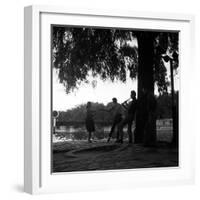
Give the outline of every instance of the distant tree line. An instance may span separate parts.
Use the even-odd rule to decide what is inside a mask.
[[[60,121],[63,122],[82,122],[85,120],[86,114],[86,104],[82,104],[74,108],[70,109],[66,111],[62,111],[59,113],[58,122]],[[102,122],[104,121],[111,122],[112,119],[111,114],[106,111],[103,110],[108,109],[108,105],[105,105],[101,103],[92,103],[92,107],[95,112],[94,113],[94,117],[95,121]]]
[[[61,111],[59,114],[58,121],[57,119],[59,125],[59,121],[60,123],[71,122],[82,122],[85,120],[86,114],[86,104],[82,104],[74,108],[70,109],[66,111]],[[157,103],[157,119],[161,119],[172,118],[172,101],[171,94],[165,93],[162,94],[156,97]],[[109,108],[109,104],[105,105],[102,103],[92,103],[93,110],[96,111],[94,115],[94,117],[95,121],[100,123],[102,122],[106,123],[104,122],[110,123],[112,120],[112,113],[105,111],[104,110]],[[176,91],[175,95],[175,99],[177,99],[178,94]]]

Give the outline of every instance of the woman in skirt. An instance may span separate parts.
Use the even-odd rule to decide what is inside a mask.
[[[91,102],[88,102],[86,108],[86,120],[85,120],[87,132],[88,132],[88,141],[89,143],[93,142],[91,140],[92,132],[96,131],[95,130],[94,119],[93,120],[94,112],[91,108]]]

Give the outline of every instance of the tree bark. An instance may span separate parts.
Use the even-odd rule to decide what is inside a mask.
[[[137,34],[138,48],[138,56],[139,54],[138,60],[139,64],[138,71],[138,107],[136,115],[136,122],[135,139],[135,143],[143,143],[148,140],[148,144],[149,143],[155,143],[156,137],[156,117],[154,120],[153,118],[149,119],[150,116],[151,118],[150,112],[147,105],[148,103],[148,99],[146,94],[145,96],[145,93],[149,93],[154,94],[154,72],[153,68],[154,64],[154,45],[155,33],[151,32],[148,32],[144,31],[146,32],[138,32]],[[149,122],[150,120],[151,124]]]

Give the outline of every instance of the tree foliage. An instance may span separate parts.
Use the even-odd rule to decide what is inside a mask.
[[[67,93],[68,93],[79,87],[82,81],[88,83],[88,77],[90,73],[95,77],[99,76],[103,81],[108,79],[112,81],[119,80],[126,83],[127,71],[131,79],[137,78],[138,64],[137,35],[138,33],[142,34],[142,31],[118,29],[105,29],[86,27],[78,27],[54,26],[52,30],[52,43],[53,65],[58,71],[58,75],[60,82],[64,84]],[[170,54],[175,51],[178,52],[178,32],[155,32],[154,43],[155,48],[154,55],[154,81],[157,85],[160,93],[167,92],[167,88],[169,84],[166,78],[166,68],[163,60],[162,55],[167,53]],[[173,63],[175,70],[178,66],[178,56]]]
[[[55,27],[53,29],[53,64],[55,68],[59,69],[59,74],[58,74],[60,82],[64,84],[66,89],[67,93],[73,90],[79,86],[82,81],[87,83],[88,77],[90,71],[93,77],[99,76],[103,80],[110,79],[111,81],[118,80],[126,83],[127,75],[126,73],[128,69],[131,78],[136,78],[137,58],[137,53],[136,46],[130,44],[134,39],[130,31],[123,30],[107,29],[83,28]]]
[[[172,98],[171,94],[165,93],[163,93],[163,94],[156,97],[157,103],[157,116],[159,119],[172,118]],[[176,105],[178,108],[178,103],[177,98],[178,100],[178,91],[177,91],[174,93],[174,97],[176,101]]]
[[[154,62],[154,71],[155,71],[154,75],[155,77],[155,81],[158,87],[158,91],[161,95],[161,93],[166,93],[169,85],[169,82],[166,77],[167,73],[167,72],[164,60],[162,59],[162,55],[165,54],[173,54],[173,52],[176,52],[177,53],[177,57],[174,58],[173,64],[173,68],[175,71],[178,67],[178,32],[164,32],[157,34],[157,36],[155,38],[155,43]]]

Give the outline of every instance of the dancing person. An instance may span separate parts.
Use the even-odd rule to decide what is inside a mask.
[[[96,131],[95,130],[95,126],[93,117],[94,113],[93,109],[92,111],[92,106],[91,102],[87,102],[86,109],[86,117],[85,121],[86,127],[88,134],[88,142],[90,143],[92,142],[91,138],[92,136],[92,132]]]
[[[122,108],[121,103],[120,105],[117,101],[117,98],[113,98],[112,100],[112,104],[110,108],[111,109],[109,109],[105,111],[112,112],[113,116],[112,124],[111,129],[109,133],[108,139],[107,142],[109,142],[111,138],[114,131],[115,131],[115,127],[121,122],[122,118]],[[116,139],[119,140],[119,131],[118,131],[119,129],[117,128],[117,135]]]
[[[132,124],[135,117],[136,110],[137,106],[136,93],[133,89],[131,92],[130,98],[131,96],[131,100],[130,102],[126,101],[122,104],[122,105],[126,111],[126,113],[124,119],[123,118],[119,125],[119,130],[118,130],[121,135],[120,134],[120,139],[115,142],[122,143],[123,143],[123,129],[125,125],[128,125],[128,129],[129,143],[132,143]]]

